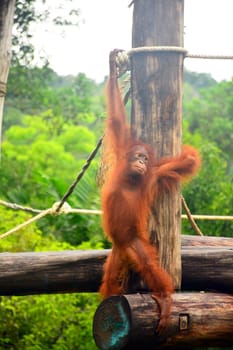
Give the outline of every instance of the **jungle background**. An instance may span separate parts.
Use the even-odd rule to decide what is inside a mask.
[[[83,73],[73,76],[59,76],[50,67],[46,57],[42,57],[40,67],[33,65],[33,46],[29,43],[30,35],[30,23],[43,20],[43,16],[35,11],[34,0],[29,0],[25,8],[25,1],[17,1],[15,23],[17,35],[13,36],[13,55],[5,104],[3,126],[3,141],[1,146],[0,187],[0,199],[39,209],[45,209],[51,207],[53,203],[60,200],[80,170],[102,134],[105,117],[104,81],[98,84]],[[194,146],[200,150],[203,161],[202,168],[198,176],[189,184],[183,188],[183,194],[193,214],[232,215],[233,202],[232,191],[233,169],[233,81],[216,81],[208,74],[201,74],[185,71],[184,77],[183,126],[183,142]],[[16,297],[0,297],[0,349],[34,350],[55,349],[96,350],[92,337],[92,319],[99,301],[98,294],[79,294],[51,295]],[[101,229],[101,218],[97,215],[69,214],[65,216],[47,217],[0,241],[0,252],[45,251],[72,249],[97,249],[110,247]],[[73,208],[100,209],[99,188],[96,181],[98,172],[100,152],[69,199],[69,203]],[[0,205],[0,232],[3,233],[30,218],[31,214],[21,211],[15,211]],[[232,237],[233,227],[232,221],[197,221],[204,235]],[[182,220],[182,234],[194,234],[189,223]],[[72,25],[78,21],[79,14],[76,10],[73,22],[64,18],[61,24]]]

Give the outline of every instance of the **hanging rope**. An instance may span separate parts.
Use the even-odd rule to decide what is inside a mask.
[[[103,139],[103,136],[98,142],[95,148],[91,153],[87,159],[87,160],[80,172],[77,176],[75,180],[68,189],[61,200],[60,203],[57,208],[56,210],[57,214],[61,208],[70,195],[72,194],[76,186],[82,178],[84,174],[89,167],[91,163],[98,151],[102,143]]]
[[[186,213],[187,217],[189,220],[191,224],[191,225],[195,231],[199,236],[203,236],[203,234],[196,223],[191,213],[185,200],[183,196],[181,194],[181,198],[182,206],[184,209]]]

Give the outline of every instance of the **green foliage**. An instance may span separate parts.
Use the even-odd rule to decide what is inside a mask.
[[[25,116],[22,120],[22,125],[16,125],[9,128],[5,134],[2,150],[2,166],[0,170],[2,181],[0,191],[1,197],[5,198],[10,201],[42,209],[48,208],[61,199],[85,163],[87,157],[95,146],[95,135],[86,126],[72,126],[62,123],[62,118],[54,115],[50,110],[38,116]],[[52,233],[59,239],[64,239],[75,245],[91,238],[94,232],[93,239],[96,243],[96,237],[101,240],[100,217],[73,214],[65,217],[47,217],[39,221],[38,225],[47,235]],[[95,180],[98,164],[98,160],[93,160],[90,168],[78,185],[75,193],[69,199],[69,204],[75,208],[99,208],[99,198]]]
[[[233,80],[228,82],[222,82],[207,89],[200,91],[200,97],[195,98],[190,101],[184,103],[184,117],[188,122],[188,128],[193,134],[196,130],[202,135],[203,139],[207,139],[217,144],[222,149],[224,157],[228,161],[229,169],[232,165],[233,143],[233,96],[232,92],[233,86]]]
[[[102,134],[100,125],[104,111],[103,84],[98,85],[83,74],[73,77],[60,77],[47,67],[30,69],[20,66],[16,66],[11,69],[4,119],[4,141],[2,147],[0,198],[36,208],[45,209],[52,206],[54,202],[59,201],[84,165],[89,154],[95,146],[97,137]],[[208,75],[186,74],[184,112],[184,142],[195,146],[201,151],[203,162],[199,176],[183,188],[184,196],[193,214],[207,214],[232,215],[233,200],[232,195],[232,119],[233,109],[232,82],[225,82],[218,84]],[[92,317],[98,302],[97,295],[80,294],[64,295],[13,297],[0,297],[0,349],[40,349],[69,349],[92,350],[96,349],[92,339],[91,330]],[[86,249],[103,248],[105,244],[100,223],[100,216],[69,214],[54,217],[48,216],[32,224],[0,241],[0,252],[61,250],[66,249]],[[95,180],[98,164],[98,158],[94,160],[68,201],[73,208],[100,209],[99,195]],[[0,232],[5,232],[29,219],[31,214],[0,207]],[[232,223],[228,221],[198,221],[204,234],[232,236]],[[183,233],[193,233],[188,222],[183,220]],[[22,7],[25,2],[17,2]]]
[[[68,125],[64,127],[63,133],[59,136],[58,140],[63,146],[64,144],[65,151],[66,151],[74,155],[79,158],[82,158],[93,150],[95,143],[95,136],[92,131],[91,131],[84,126],[74,126],[72,125],[68,126]],[[79,141],[78,148],[77,147],[77,136]],[[89,118],[92,119],[92,115],[90,115]]]
[[[232,215],[233,201],[232,193],[233,171],[232,152],[233,154],[233,101],[232,88],[233,81],[223,82],[216,84],[210,82],[209,89],[198,89],[195,80],[190,79],[192,86],[188,85],[189,90],[185,89],[189,98],[184,98],[184,134],[185,142],[195,145],[201,150],[203,160],[202,164],[202,168],[198,177],[191,182],[184,191],[185,196],[192,213],[196,214],[211,215]],[[204,234],[221,236],[228,236],[232,237],[233,226],[232,221],[203,221],[201,220],[197,222]],[[189,224],[183,221],[183,232],[193,232]],[[190,92],[191,88],[195,93],[191,96]]]
[[[54,239],[54,236],[50,234],[49,236],[44,237],[41,230],[37,226],[35,222],[28,225],[14,233],[0,240],[0,252],[4,252],[41,251],[55,251],[75,248],[66,242],[60,242]],[[0,206],[0,217],[5,219],[0,221],[0,234],[9,231],[14,228],[30,219],[32,216],[32,214],[20,211],[17,211],[6,208],[4,206]]]
[[[48,67],[38,68],[37,67],[29,69],[23,66],[13,66],[10,71],[8,82],[8,92],[5,107],[5,116],[3,126],[4,131],[8,129],[11,125],[22,124],[22,118],[25,114],[36,115],[51,109],[53,116],[62,116],[62,122],[72,125],[87,125],[98,132],[104,111],[103,89],[103,85],[98,85],[92,80],[86,77],[85,74],[81,73],[75,77],[70,78],[66,77],[60,77]]]
[[[96,295],[84,294],[76,294],[58,295],[54,294],[52,295],[31,296],[23,297],[0,297],[0,349],[35,350],[51,349],[56,350],[87,350],[93,350],[97,349],[92,338],[91,320],[97,306],[98,298]]]
[[[187,123],[184,134],[184,143],[192,144],[200,150],[202,158],[202,166],[198,176],[191,181],[184,189],[184,196],[192,213],[194,214],[213,215],[232,215],[233,201],[231,194],[233,176],[227,174],[227,163],[221,150],[213,143],[203,138],[199,132],[192,134],[187,131]],[[232,236],[233,226],[232,221],[205,221],[199,220],[198,224],[205,235],[220,236]],[[183,220],[183,232],[187,233],[192,231],[189,223]]]
[[[204,73],[199,73],[193,72],[186,70],[184,70],[184,82],[191,86],[197,91],[204,88],[208,88],[217,84],[216,80],[214,80],[210,74]]]
[[[92,323],[93,315],[97,307],[99,300],[98,296],[93,294],[63,294],[61,295],[47,295],[20,297],[0,297],[0,349],[15,349],[19,350],[50,349],[59,350],[64,349],[96,350],[92,337]],[[0,252],[39,251],[55,251],[76,248],[67,243],[56,241],[53,236],[43,237],[42,232],[38,229],[36,224],[32,223],[19,231],[1,240],[0,241]],[[29,219],[32,215],[30,214],[5,208],[0,206],[0,217],[5,219],[0,221],[0,233],[5,232]],[[82,249],[87,249],[87,246],[83,245]]]
[[[49,207],[55,202],[60,200],[83,166],[89,154],[95,146],[97,136],[101,134],[99,125],[104,110],[103,95],[102,97],[103,86],[97,84],[82,73],[75,77],[59,77],[47,67],[30,69],[20,66],[16,66],[11,69],[8,93],[6,102],[4,130],[4,142],[2,148],[2,166],[0,173],[3,179],[0,194],[5,198],[11,201],[43,209]],[[75,245],[90,239],[93,247],[103,239],[99,216],[75,215],[70,214],[65,217],[46,217],[38,222],[38,226],[47,235],[52,232],[58,239],[64,239]],[[98,159],[93,161],[74,193],[69,199],[69,204],[76,208],[85,208],[94,209],[99,208],[99,197],[95,179],[98,166]],[[20,111],[16,110],[16,106]]]

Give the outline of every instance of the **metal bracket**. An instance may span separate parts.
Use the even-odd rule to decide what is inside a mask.
[[[189,329],[190,319],[190,318],[189,314],[179,314],[179,329],[180,331],[187,330]]]

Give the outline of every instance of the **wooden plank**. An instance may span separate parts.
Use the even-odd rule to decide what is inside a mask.
[[[155,332],[156,326],[159,320],[159,311],[156,302],[151,298],[150,294],[139,294],[119,296],[113,296],[103,301],[99,306],[94,316],[93,329],[94,338],[99,349],[110,350],[116,349],[120,350],[139,349],[182,349],[193,348],[199,346],[233,346],[232,332],[233,326],[233,295],[210,293],[178,293],[173,295],[173,302],[170,321],[168,328],[162,336],[158,336]]]
[[[96,292],[99,287],[102,275],[102,266],[110,250],[97,250],[93,251],[73,251],[30,253],[0,253],[0,295],[19,295],[49,293],[82,292]],[[193,290],[197,290],[214,289],[229,292],[233,292],[233,275],[232,271],[233,261],[233,251],[232,247],[193,247],[182,249],[182,266],[183,270],[182,285],[182,289]]]

